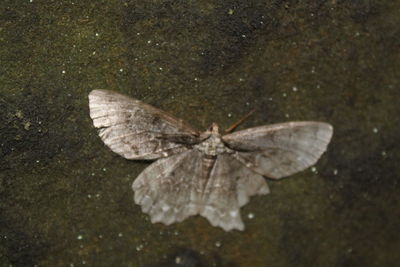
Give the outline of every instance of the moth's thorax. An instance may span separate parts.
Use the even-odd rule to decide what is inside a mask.
[[[223,143],[219,135],[211,134],[207,139],[200,143],[195,146],[197,149],[207,155],[211,156],[215,156],[222,153],[227,152],[227,148]]]
[[[217,124],[213,123],[209,129],[205,132],[203,134],[209,137],[203,141],[195,146],[196,149],[209,156],[215,156],[222,153],[230,152],[231,150],[222,142],[220,133],[219,132],[219,128]]]

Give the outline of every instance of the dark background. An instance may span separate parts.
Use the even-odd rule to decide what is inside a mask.
[[[354,0],[275,1],[237,0],[210,1],[196,0],[131,0],[76,1],[2,0],[0,8],[0,266],[219,266],[396,266],[400,260],[399,252],[400,198],[399,190],[400,38],[400,1]],[[332,142],[316,167],[279,181],[270,181],[271,195],[254,198],[241,210],[247,230],[228,232],[213,227],[203,218],[195,217],[171,226],[150,223],[148,217],[133,202],[132,181],[149,163],[125,160],[104,147],[89,117],[87,95],[93,89],[107,89],[127,94],[170,112],[202,130],[215,121],[225,128],[255,107],[257,112],[240,128],[293,120],[319,120],[331,123],[335,130]]]

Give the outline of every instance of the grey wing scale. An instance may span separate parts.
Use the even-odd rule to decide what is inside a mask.
[[[89,95],[89,101],[90,115],[96,128],[100,128],[99,135],[105,144],[112,150],[118,154],[128,159],[154,159],[185,151],[186,149],[185,145],[181,143],[172,141],[164,137],[173,136],[174,140],[195,138],[199,133],[183,121],[175,118],[167,113],[155,108],[140,101],[111,91],[103,90],[93,90]]]
[[[198,214],[201,206],[201,190],[198,186],[202,178],[202,162],[201,153],[196,150],[189,150],[182,153],[158,160],[145,169],[135,180],[132,187],[135,193],[135,203],[142,206],[142,211],[150,215],[152,223],[161,222],[167,225],[176,222],[182,221],[192,215]]]
[[[209,165],[201,152],[194,150],[189,150],[182,153],[156,161],[143,171],[134,182],[132,187],[135,193],[135,203],[142,206],[142,211],[150,215],[152,223],[160,222],[167,225],[182,221],[190,216],[199,214],[206,218],[214,226],[220,226],[226,231],[234,229],[243,230],[244,226],[240,216],[240,207],[246,204],[252,195],[269,193],[269,189],[264,179],[261,175],[246,168],[238,161],[226,154],[218,156],[213,165]],[[212,168],[209,172],[208,168]]]
[[[200,214],[208,219],[213,226],[218,226],[227,231],[234,229],[240,230],[244,230],[244,226],[240,214],[240,207],[246,204],[249,200],[250,196],[258,194],[269,194],[269,189],[265,180],[261,175],[245,167],[238,161],[227,154],[218,155],[203,193],[203,207]]]
[[[249,168],[265,176],[272,178],[279,178],[287,176],[303,170],[315,164],[320,157],[325,151],[331,139],[333,131],[332,126],[326,123],[318,122],[289,122],[251,128],[223,136],[223,141],[232,149],[237,151],[233,156]]]

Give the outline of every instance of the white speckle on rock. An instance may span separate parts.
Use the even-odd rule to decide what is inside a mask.
[[[219,248],[220,247],[222,246],[222,243],[219,241],[218,240],[215,244],[215,246]]]
[[[82,235],[78,235],[77,238],[78,240],[82,240],[83,238],[83,236]]]
[[[253,213],[249,213],[248,216],[249,219],[253,219],[254,218],[254,214]]]

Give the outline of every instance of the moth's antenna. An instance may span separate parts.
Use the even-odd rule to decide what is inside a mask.
[[[225,133],[229,133],[233,131],[236,128],[242,123],[255,112],[256,109],[251,110],[250,112],[240,119],[227,129],[226,128]]]

